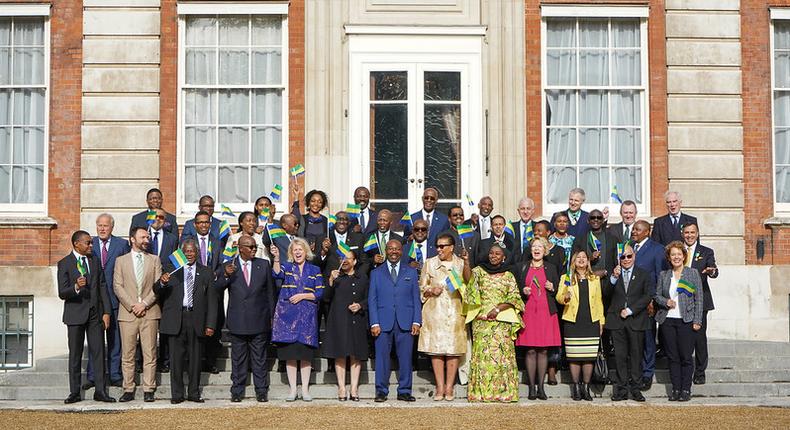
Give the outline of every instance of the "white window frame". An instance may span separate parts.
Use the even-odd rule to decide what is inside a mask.
[[[556,203],[549,203],[548,194],[546,140],[547,136],[546,115],[546,91],[552,89],[567,89],[568,86],[549,87],[547,83],[547,26],[546,18],[566,18],[578,20],[588,18],[614,19],[621,18],[636,18],[640,19],[641,61],[641,85],[632,87],[620,86],[579,86],[574,89],[588,88],[595,90],[608,91],[626,88],[642,90],[641,102],[642,108],[640,133],[642,149],[641,153],[642,202],[637,203],[637,213],[649,214],[651,209],[650,130],[649,55],[647,16],[649,11],[648,7],[628,6],[565,5],[543,5],[541,9],[541,134],[542,185],[541,196],[544,214],[550,214],[567,209],[567,201]],[[610,214],[618,215],[621,204],[614,202],[586,203],[582,207],[588,211],[608,207]],[[613,71],[610,66],[609,73]],[[579,143],[577,139],[577,151]]]
[[[49,155],[49,120],[50,98],[50,55],[51,47],[50,24],[50,4],[8,4],[0,6],[0,17],[20,18],[25,17],[41,17],[44,21],[44,33],[43,37],[44,43],[44,117],[43,121],[44,137],[43,160],[42,203],[0,203],[0,215],[5,216],[18,217],[39,216],[46,215],[48,210]],[[40,88],[40,85],[7,85],[2,88]]]
[[[777,90],[775,83],[775,66],[774,55],[775,51],[774,38],[774,25],[775,21],[786,21],[790,22],[790,8],[771,8],[770,13],[769,37],[770,43],[770,84],[771,92],[770,96],[771,108],[770,116],[771,126],[771,182],[772,184],[771,197],[773,204],[775,216],[790,216],[790,202],[777,202],[776,161],[776,147],[775,132],[776,128],[774,111],[775,112],[774,94]],[[781,91],[790,89],[779,89]]]
[[[288,2],[246,3],[177,3],[178,23],[178,65],[177,78],[178,82],[177,113],[178,122],[176,139],[177,145],[177,170],[176,174],[177,210],[178,217],[192,217],[198,210],[198,203],[185,202],[184,130],[184,89],[190,87],[185,84],[185,63],[186,17],[196,15],[246,15],[250,16],[277,15],[282,17],[282,39],[281,84],[272,87],[282,88],[282,165],[280,183],[284,189],[279,201],[274,202],[280,209],[281,214],[290,211],[290,193],[286,192],[289,188],[289,148],[289,93],[289,52]],[[220,204],[226,205],[236,213],[252,210],[256,197],[247,203],[235,203],[223,202],[218,199],[218,188],[213,196],[218,209]],[[268,87],[259,85],[222,85],[218,83],[215,88],[251,88]],[[269,196],[270,189],[261,196]],[[249,173],[251,182],[252,169]]]
[[[27,364],[11,365],[5,362],[5,358],[4,356],[0,362],[0,371],[2,371],[29,368],[33,366],[34,346],[34,296],[2,296],[0,299],[0,306],[7,306],[7,303],[11,303],[15,299],[20,302],[26,302],[28,309],[28,330],[25,331],[28,333]],[[2,333],[2,337],[18,335],[21,332],[4,331]],[[6,315],[4,314],[0,316],[5,317]]]

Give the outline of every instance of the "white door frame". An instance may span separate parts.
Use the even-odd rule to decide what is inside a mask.
[[[461,71],[461,126],[461,202],[467,193],[474,198],[482,198],[485,149],[483,144],[482,73],[481,67],[482,49],[482,37],[476,36],[413,35],[349,35],[349,140],[348,144],[349,164],[349,195],[358,185],[370,186],[370,167],[369,116],[367,112],[369,100],[369,72],[376,70],[403,70],[409,72],[409,101],[423,92],[416,91],[415,84],[423,85],[415,79],[421,77],[424,70],[435,71]],[[414,212],[421,207],[418,196],[422,193],[423,181],[422,163],[409,162],[409,179],[416,179],[413,183],[409,180],[409,211]],[[409,109],[409,137],[421,142],[423,137],[418,135],[417,118],[422,118],[422,103],[414,102],[415,109]],[[423,147],[419,147],[414,154],[409,154],[409,160],[422,160]]]

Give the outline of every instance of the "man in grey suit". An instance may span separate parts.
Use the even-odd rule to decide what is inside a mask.
[[[608,225],[607,229],[613,236],[617,238],[618,243],[622,243],[631,238],[631,232],[637,216],[637,207],[635,202],[631,200],[626,200],[621,205],[620,210],[620,214],[622,221],[618,223]]]

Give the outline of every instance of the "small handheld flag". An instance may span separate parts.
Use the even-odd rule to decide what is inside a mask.
[[[223,263],[231,260],[234,258],[238,251],[238,247],[229,245],[223,250],[222,258],[223,257],[222,261]]]
[[[230,234],[231,230],[230,224],[225,220],[222,220],[222,221],[219,228],[219,239],[223,239]]]
[[[404,214],[400,220],[400,224],[406,227],[407,227],[411,228],[412,224],[412,220],[410,215],[408,212],[404,212]]]
[[[266,206],[261,213],[258,218],[259,223],[264,225],[267,224],[270,216],[270,209]]]
[[[571,285],[571,273],[569,269],[568,271],[564,276],[564,284],[566,287],[570,287]]]
[[[378,249],[378,242],[377,242],[375,234],[371,234],[368,239],[365,243],[363,248],[365,252],[369,252]]]
[[[305,173],[305,169],[303,165],[302,164],[298,164],[296,165],[290,169],[290,173],[292,177],[296,177],[301,175]]]
[[[149,226],[153,224],[156,220],[156,216],[157,214],[155,210],[148,210],[146,214],[146,222]]]
[[[82,263],[81,259],[77,259],[76,267],[81,276],[85,276],[87,273],[87,269]]]
[[[457,226],[456,227],[457,231],[460,238],[465,239],[471,238],[474,234],[474,230],[473,227],[467,224],[461,224]]]
[[[592,232],[589,233],[588,241],[593,251],[593,252],[601,250],[600,249],[601,243],[599,239],[596,238]]]
[[[270,239],[273,240],[277,238],[286,236],[286,234],[285,230],[270,223],[267,227],[269,234]]]
[[[536,290],[540,290],[541,286],[537,276],[533,276],[532,280],[532,284],[535,288]]]
[[[349,217],[354,218],[358,218],[360,214],[361,210],[361,208],[359,204],[353,204],[349,203],[348,205],[347,203],[346,211]]]
[[[416,260],[417,256],[416,251],[416,246],[414,241],[412,241],[408,253],[409,258]]]
[[[463,281],[458,273],[453,269],[451,269],[445,281],[448,289],[451,293],[463,287]]]
[[[474,202],[471,197],[467,192],[465,196],[469,206],[472,207],[474,206]]]
[[[328,217],[328,228],[332,228],[336,224],[337,220],[336,216],[331,214]]]
[[[185,255],[181,249],[178,249],[168,257],[170,261],[174,267],[174,271],[170,273],[172,273],[186,265],[188,261]]]
[[[344,242],[340,241],[337,244],[337,252],[340,257],[344,259],[350,258],[351,256],[351,250],[349,245]]]
[[[512,221],[507,221],[504,230],[504,232],[512,237],[515,237],[514,227],[513,226],[511,222]]]
[[[617,254],[619,260],[622,255],[623,255],[626,243],[617,243]]]
[[[282,185],[278,184],[275,184],[271,192],[270,191],[270,196],[273,200],[280,201],[282,193]]]
[[[688,297],[692,297],[696,291],[697,287],[693,284],[686,280],[682,279],[678,281],[677,293],[684,294],[688,296]]]
[[[223,216],[235,217],[235,215],[231,209],[227,206],[223,204],[221,204],[222,217]]]
[[[614,202],[622,204],[622,200],[618,193],[617,186],[613,185],[611,189],[610,197]]]

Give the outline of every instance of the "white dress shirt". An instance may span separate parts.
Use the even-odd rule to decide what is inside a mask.
[[[675,302],[675,306],[673,309],[669,309],[666,318],[681,318],[679,307],[678,296],[678,291],[677,291],[679,279],[675,278],[674,273],[671,277],[671,281],[669,293],[670,297],[669,298]]]

